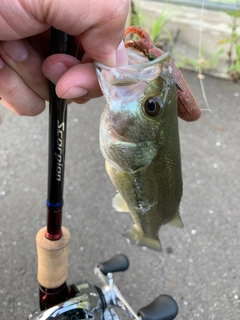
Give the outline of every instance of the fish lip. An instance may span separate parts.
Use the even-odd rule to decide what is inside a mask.
[[[109,137],[110,141],[114,141],[115,144],[123,143],[125,144],[129,144],[138,143],[136,142],[130,141],[125,138],[113,129],[111,128],[107,130],[108,132],[108,139]]]
[[[101,133],[101,140],[103,145],[107,145],[108,147],[112,145],[120,145],[124,146],[124,145],[128,146],[132,146],[138,144],[140,144],[138,145],[154,142],[156,141],[147,140],[149,141],[131,141],[127,139],[114,130],[110,125],[109,128],[102,128]],[[105,142],[106,141],[108,142]]]
[[[151,164],[157,153],[157,148],[154,141],[132,141],[120,140],[117,134],[117,138],[111,135],[107,138],[105,134],[105,139],[101,139],[100,144],[100,149],[104,158],[108,161],[109,164],[120,172],[132,174],[139,170],[147,167]],[[138,150],[142,155],[146,155],[140,157],[134,155],[139,154]],[[126,153],[129,156],[125,157]],[[150,150],[147,153],[146,150]]]
[[[150,67],[155,65],[159,62],[165,62],[169,63],[170,59],[170,54],[168,51],[159,57],[151,61],[147,60],[146,62],[126,65],[114,67],[109,67],[104,65],[99,62],[95,61],[94,62],[97,72],[101,72],[102,68],[106,71],[110,71],[114,73],[116,77],[116,80],[112,79],[111,84],[116,86],[126,84],[127,79],[129,78],[129,83],[127,84],[133,84],[140,81],[151,80],[155,78],[151,75],[153,74],[147,75],[142,75],[137,71],[142,70],[146,68],[150,68]]]
[[[103,138],[101,134],[101,144],[100,142],[101,149],[110,148],[113,146],[133,146],[139,143],[139,142],[130,141],[119,135],[115,130],[111,129],[105,129],[103,134],[104,138]]]

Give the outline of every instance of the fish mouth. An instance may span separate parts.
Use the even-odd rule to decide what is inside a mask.
[[[132,141],[131,141],[125,137],[124,138],[124,133],[121,134],[114,129],[116,127],[116,123],[110,117],[111,113],[109,109],[107,111],[103,112],[101,116],[100,127],[100,144],[107,145],[120,143],[132,145],[133,144],[138,142]]]
[[[107,133],[106,132],[102,133],[105,135],[107,134],[107,137],[106,137],[108,145],[109,144],[121,144],[126,146],[130,146],[134,145],[139,142],[137,142],[131,141],[122,135],[120,134],[115,130],[111,127],[110,126],[107,130]]]
[[[130,64],[125,65],[114,68],[108,67],[98,62],[94,61],[97,71],[97,75],[100,80],[100,84],[102,84],[102,89],[105,93],[105,86],[106,82],[114,86],[124,86],[129,85],[136,83],[140,81],[149,81],[155,79],[161,73],[164,68],[168,68],[170,60],[170,53],[165,53],[159,57],[151,61],[150,61],[144,57],[143,60],[141,54],[128,51],[129,60]]]

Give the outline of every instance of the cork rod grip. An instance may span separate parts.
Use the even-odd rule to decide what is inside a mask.
[[[38,276],[37,276],[39,284],[45,288],[52,289],[57,288],[63,284],[66,280],[68,275],[68,251],[70,239],[70,233],[68,229],[62,226],[62,237],[58,240],[54,241],[50,240],[45,237],[46,231],[46,226],[37,233],[36,240],[38,259]]]

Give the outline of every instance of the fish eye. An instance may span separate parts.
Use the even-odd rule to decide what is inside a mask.
[[[160,99],[157,97],[151,97],[146,100],[144,104],[144,110],[147,115],[151,117],[156,117],[159,113],[161,110],[161,106]]]

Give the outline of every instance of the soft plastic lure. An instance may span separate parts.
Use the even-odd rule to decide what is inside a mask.
[[[172,76],[177,86],[178,98],[178,116],[182,119],[186,121],[193,121],[198,120],[201,114],[201,110],[196,101],[192,92],[182,74],[178,68],[177,68],[172,59],[170,59],[170,66],[172,70]],[[132,33],[137,35],[141,38],[138,40],[130,40],[125,43],[126,48],[131,47],[143,53],[149,60],[153,60],[160,56],[164,54],[164,52],[153,44],[152,40],[149,34],[144,30],[140,27],[136,26],[131,26],[125,29],[124,38],[125,39],[127,35]]]

